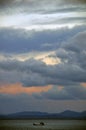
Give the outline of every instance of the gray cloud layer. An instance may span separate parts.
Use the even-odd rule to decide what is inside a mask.
[[[78,26],[76,27],[71,29],[64,27],[66,28],[62,28],[54,30],[46,30],[37,32],[36,30],[36,32],[32,31],[26,31],[21,29],[19,30],[15,29],[17,30],[7,29],[1,29],[0,32],[0,52],[9,53],[15,53],[35,51],[48,51],[55,50],[64,42],[68,41],[68,39],[69,39],[75,35],[79,32],[84,32],[82,31],[86,30],[86,26]],[[46,46],[47,43],[50,46]]]
[[[40,99],[44,99],[59,100],[73,100],[71,99],[75,100],[82,99],[82,100],[86,99],[86,88],[79,86],[81,85],[76,86],[78,85],[74,86],[70,86],[63,88],[61,89],[63,90],[59,90],[59,86],[53,86],[52,89],[51,89],[47,92],[42,92],[39,94],[33,94],[35,98]]]
[[[32,5],[36,5],[36,7],[39,3],[41,5],[45,4],[46,6],[46,4],[51,5],[51,3],[53,7],[53,4],[56,5],[54,4],[59,5],[63,3],[64,4],[68,4],[66,3],[70,4],[68,3],[72,4],[81,3],[86,3],[86,0],[73,0],[71,1],[67,0],[63,0],[57,1],[59,0],[50,1],[49,3],[49,0],[42,0],[44,1],[38,0],[23,0],[25,1],[21,0],[14,0],[16,1],[8,0],[0,0],[0,4],[1,6],[8,5],[11,3],[13,4],[14,3],[21,4],[25,4],[25,5],[29,4]]]
[[[53,86],[49,90],[45,92],[35,93],[35,92],[30,95],[28,94],[18,94],[14,95],[8,94],[0,94],[0,113],[7,113],[19,111],[29,111],[27,110],[36,111],[42,111],[55,112],[62,111],[66,109],[76,110],[86,110],[86,88],[80,83],[86,83],[86,0],[0,0],[0,83],[2,87],[5,87],[5,84],[10,84],[21,83],[23,87],[33,87],[31,86],[38,87],[44,87],[48,85]],[[59,58],[61,62],[58,64],[52,65],[48,65],[40,60],[37,60],[33,58],[29,59],[32,52],[34,58],[34,52],[41,53],[49,52],[53,51],[56,52],[53,54],[51,53],[48,57],[56,59]],[[19,57],[19,53],[20,55],[24,54],[27,55],[27,60],[23,61],[19,61],[18,57],[16,58],[17,54]],[[36,25],[37,29],[34,28],[30,30],[28,30],[32,25]],[[54,26],[55,25],[58,27],[54,28]],[[46,27],[49,26],[49,29]],[[12,60],[10,59],[15,58]]]
[[[11,83],[20,82],[25,86],[29,87],[34,86],[38,86],[53,85],[61,85],[65,87],[65,88],[61,93],[62,96],[60,98],[60,94],[59,92],[55,98],[56,93],[55,95],[52,90],[52,97],[51,95],[51,91],[50,91],[46,94],[45,92],[43,95],[51,98],[60,99],[69,99],[73,98],[86,99],[85,92],[86,94],[86,89],[81,87],[80,89],[79,85],[80,87],[80,83],[86,82],[86,59],[86,31],[78,33],[69,40],[63,44],[56,50],[56,54],[51,56],[59,57],[61,59],[61,63],[58,64],[53,66],[49,65],[47,65],[39,60],[40,61],[32,59],[22,62],[14,60],[6,61],[1,61],[0,64],[0,71],[1,75],[0,80],[2,82],[9,82]],[[72,95],[70,94],[71,92],[72,94]],[[8,77],[9,75],[9,79]],[[53,96],[54,94],[54,98]]]
[[[16,14],[21,13],[38,13],[36,12],[41,13],[52,13],[61,11],[65,12],[63,11],[69,12],[67,11],[72,11],[76,10],[77,12],[84,9],[85,11],[85,7],[84,5],[86,2],[85,0],[71,0],[73,1],[67,0],[52,0],[54,1],[50,0],[52,1],[48,0],[42,0],[44,1],[40,0],[16,0],[15,1],[9,0],[0,0],[0,4],[1,10],[0,14],[2,11],[4,15],[5,14],[10,14],[15,13],[13,14],[18,13]]]
[[[78,101],[74,100],[68,100],[70,101],[66,100],[62,101],[57,100],[53,100],[41,99],[41,100],[34,98],[31,96],[25,94],[15,95],[17,96],[9,95],[4,95],[0,94],[0,114],[4,114],[13,113],[21,111],[38,111],[53,112],[51,113],[55,112],[59,112],[63,111],[67,109],[78,111],[84,111],[86,108],[86,101],[76,100]]]

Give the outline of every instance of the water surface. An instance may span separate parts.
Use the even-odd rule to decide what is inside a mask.
[[[0,120],[0,130],[12,130],[10,129],[15,130],[86,130],[86,120]],[[33,123],[38,123],[40,122],[44,122],[46,124],[43,126],[34,126]]]

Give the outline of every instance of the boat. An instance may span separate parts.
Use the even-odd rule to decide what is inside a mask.
[[[39,122],[41,123],[33,123],[34,126],[44,126],[45,125],[44,122]]]

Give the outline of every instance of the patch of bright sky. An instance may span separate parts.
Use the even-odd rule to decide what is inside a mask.
[[[53,65],[61,63],[61,60],[57,57],[53,56],[55,57],[50,57],[51,55],[55,55],[55,52],[53,51],[49,51],[51,52],[32,52],[21,54],[14,54],[8,55],[10,54],[3,55],[5,54],[0,54],[0,61],[6,60],[10,59],[8,60],[16,60],[24,62],[25,61],[31,59],[39,60],[43,62],[48,65]]]
[[[73,18],[75,18],[75,21],[76,21],[78,17],[79,18],[80,18],[80,20],[79,19],[78,20],[78,23],[77,24],[79,25],[83,24],[83,17],[85,18],[86,16],[86,12],[69,12],[63,13],[59,12],[61,13],[45,14],[34,14],[36,13],[32,14],[22,13],[10,15],[1,15],[0,18],[1,18],[0,23],[0,27],[9,27],[24,28],[29,30],[36,29],[40,30],[40,28],[43,29],[52,29],[60,27],[64,27],[67,26],[71,28],[72,27],[76,25],[76,22],[75,22],[74,23]],[[70,17],[72,22],[67,21],[65,24],[64,22],[65,19],[69,19]],[[82,19],[82,22],[80,21],[81,19]]]

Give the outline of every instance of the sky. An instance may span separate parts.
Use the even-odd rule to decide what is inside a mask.
[[[37,111],[53,113],[65,111],[65,110],[84,111],[86,110],[86,1],[84,0],[0,0],[0,114],[5,114],[18,112],[23,111]]]

